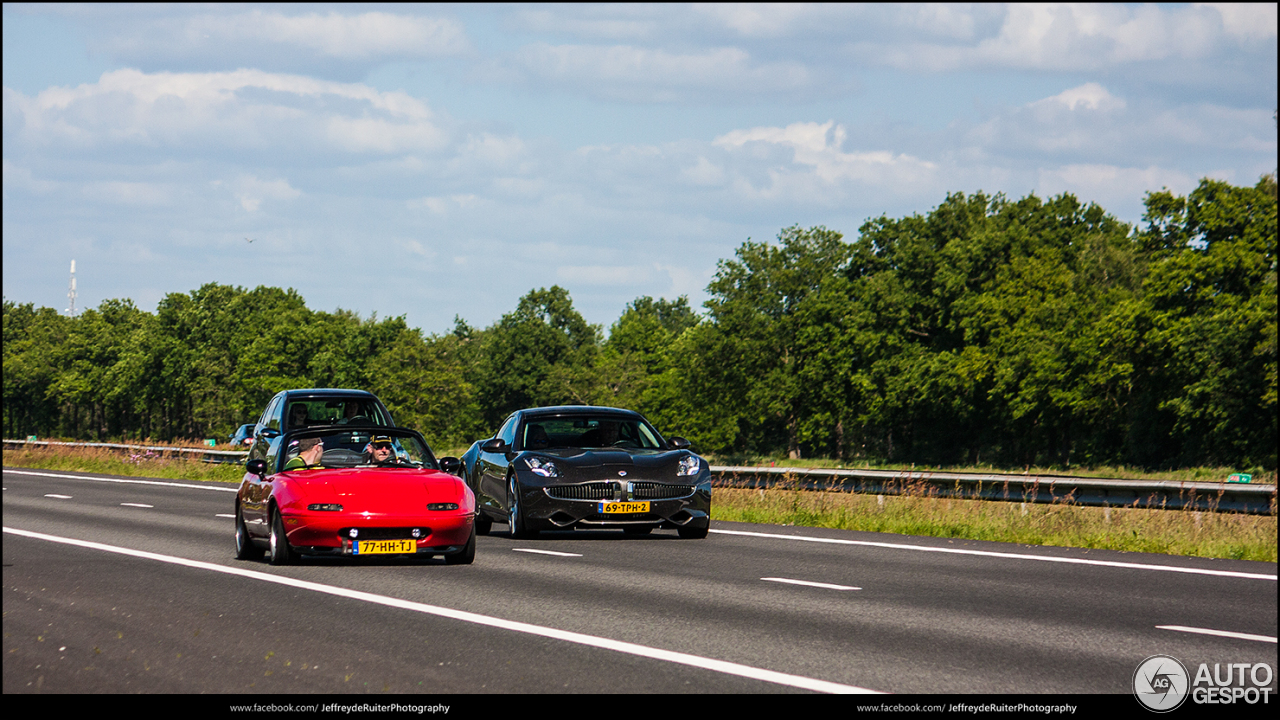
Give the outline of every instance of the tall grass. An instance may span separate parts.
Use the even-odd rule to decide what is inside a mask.
[[[741,489],[717,487],[713,493],[713,520],[832,528],[886,533],[1018,543],[1277,562],[1277,517],[1193,511],[1087,507],[1068,503],[1044,504],[938,498],[924,493],[888,496],[831,491],[808,491],[776,487],[768,489]]]

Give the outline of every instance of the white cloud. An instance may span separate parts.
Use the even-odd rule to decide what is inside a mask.
[[[229,184],[233,194],[239,201],[244,210],[251,213],[258,211],[263,201],[268,200],[294,200],[303,194],[292,186],[284,179],[271,180],[264,180],[251,175],[241,175]]]
[[[695,185],[711,186],[721,184],[725,176],[724,169],[708,160],[705,156],[699,156],[695,165],[681,170],[681,176],[688,182]]]
[[[118,181],[89,182],[82,188],[85,196],[95,201],[113,204],[137,206],[160,206],[170,204],[173,196],[169,187],[158,183]]]
[[[699,269],[689,265],[668,265],[657,263],[653,267],[658,271],[664,273],[670,278],[669,291],[663,295],[670,298],[682,296],[695,297],[702,295],[704,290],[713,278],[715,271],[715,267],[706,267]]]
[[[749,52],[733,47],[710,48],[701,52],[675,53],[660,49],[630,46],[553,45],[538,43],[526,46],[505,63],[505,69],[491,69],[493,76],[504,76],[509,80],[526,82],[531,79],[574,88],[589,95],[630,102],[670,102],[700,97],[702,93],[726,94],[748,92],[752,94],[790,92],[814,85],[815,79],[803,63],[791,61],[759,63],[752,60]]]
[[[224,151],[227,147],[254,148],[338,147],[354,152],[393,152],[431,150],[441,147],[446,138],[424,103],[402,92],[381,92],[367,86],[249,70],[215,73],[148,73],[127,69],[104,73],[97,83],[49,88],[32,97],[6,92],[6,98],[24,120],[19,132],[27,141],[44,145],[69,143],[78,147],[124,144]]]
[[[810,12],[810,8],[798,3],[741,3],[737,4],[699,4],[694,6],[695,11],[712,17],[743,36],[775,36],[788,33],[794,21]]]
[[[45,194],[53,191],[57,188],[58,184],[54,182],[35,178],[29,168],[17,166],[5,158],[3,164],[3,183],[4,199],[8,199],[10,190],[24,190],[39,194]]]
[[[593,286],[641,285],[651,281],[653,268],[646,266],[585,266],[561,265],[556,268],[556,277],[565,282]]]
[[[517,8],[515,16],[529,31],[543,33],[568,34],[583,37],[617,39],[650,37],[659,31],[660,21],[652,17],[637,17],[627,11],[634,11],[639,8],[618,5],[601,7],[591,6],[572,8],[561,6],[554,10]],[[610,14],[625,13],[623,17],[598,17],[599,12],[605,12]],[[592,12],[592,16],[569,15],[565,11]]]
[[[940,70],[997,67],[1062,70],[1098,70],[1126,64],[1161,60],[1201,58],[1220,50],[1221,46],[1276,37],[1276,8],[1274,4],[1255,6],[1174,6],[1098,4],[1033,4],[1004,5],[1004,16],[995,34],[974,34],[968,42],[959,43],[930,39],[917,39],[902,43],[862,37],[851,44],[865,60],[905,69]],[[986,11],[979,5],[965,11],[955,10],[952,20],[970,26],[957,18]]]
[[[1249,41],[1263,40],[1277,37],[1277,3],[1209,3],[1202,6],[1212,8],[1220,14],[1224,30],[1230,35]]]
[[[469,49],[465,34],[457,23],[450,20],[377,12],[348,16],[338,14],[289,16],[255,10],[248,14],[234,17],[231,23],[211,22],[205,26],[210,29],[222,29],[227,36],[290,44],[341,58],[359,58],[373,56],[425,56],[457,54]]]
[[[1108,109],[1122,109],[1126,106],[1124,100],[1111,95],[1106,89],[1097,83],[1090,82],[1080,86],[1066,90],[1059,94],[1032,104],[1032,106],[1040,106],[1054,103],[1067,107],[1070,111],[1079,108],[1091,110]]]
[[[485,201],[473,194],[457,194],[446,197],[439,197],[429,196],[408,201],[406,205],[411,209],[426,209],[437,215],[445,215],[455,208],[467,210],[480,206]]]
[[[791,124],[785,127],[759,127],[746,130],[736,130],[714,139],[714,144],[729,149],[741,149],[755,142],[790,147],[793,151],[793,167],[781,169],[772,175],[775,180],[790,176],[798,169],[806,171],[824,183],[830,184],[845,180],[871,184],[895,184],[916,183],[929,180],[937,168],[935,163],[905,154],[882,150],[878,151],[845,153],[842,149],[847,135],[844,127],[830,120],[823,124],[812,122]]]
[[[209,13],[123,24],[109,20],[105,22],[116,30],[97,43],[97,49],[128,62],[149,63],[159,58],[190,58],[231,53],[244,57],[260,57],[274,47],[306,56],[355,61],[384,58],[453,56],[469,52],[471,47],[462,26],[450,19],[408,14],[373,12],[350,15],[334,12],[327,13],[287,14],[254,9],[247,12]]]
[[[1094,202],[1111,211],[1118,207],[1132,204],[1147,192],[1167,188],[1178,194],[1187,194],[1198,185],[1198,178],[1174,169],[1151,166],[1145,168],[1098,164],[1071,164],[1058,167],[1040,169],[1037,187],[1041,195],[1050,196],[1066,192],[1074,194],[1084,202]]]

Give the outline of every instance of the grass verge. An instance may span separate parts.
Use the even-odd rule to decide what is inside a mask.
[[[1277,562],[1277,517],[1238,514],[1127,508],[1100,508],[1066,504],[1039,505],[1010,502],[963,500],[918,496],[882,496],[837,492],[819,492],[773,488],[764,490],[716,488],[713,494],[713,516],[714,520],[819,527],[910,535],[1139,552]]]

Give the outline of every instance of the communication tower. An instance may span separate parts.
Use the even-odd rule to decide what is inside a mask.
[[[72,258],[70,268],[70,280],[68,296],[69,300],[69,306],[66,312],[72,317],[75,317],[76,313],[75,303],[76,295],[75,260]]]

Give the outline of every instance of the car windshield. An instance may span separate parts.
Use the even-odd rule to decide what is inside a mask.
[[[647,423],[637,418],[613,416],[569,416],[565,417],[536,417],[528,419],[521,430],[522,448],[529,450],[560,448],[610,448],[633,449],[660,449],[662,445],[656,433]]]
[[[367,397],[345,397],[339,398],[306,397],[291,400],[285,416],[286,428],[290,430],[309,427],[343,425],[386,426],[391,425],[390,419],[383,413],[377,403]]]
[[[397,428],[356,428],[332,433],[305,432],[292,435],[286,442],[287,448],[280,467],[284,470],[332,468],[378,467],[439,469],[437,461],[429,448],[416,433]],[[316,444],[323,445],[319,454],[310,449]]]

